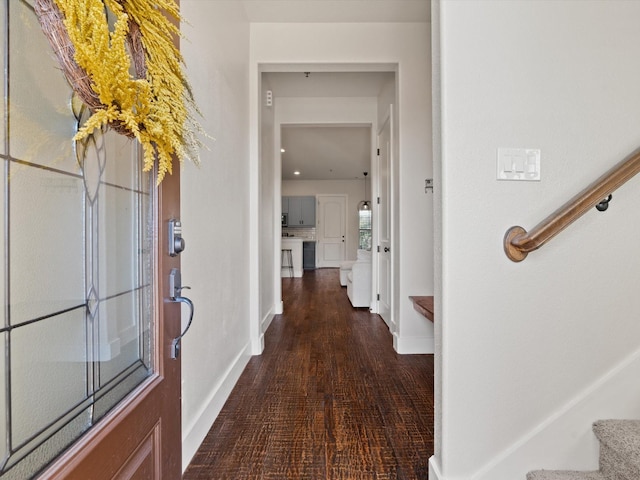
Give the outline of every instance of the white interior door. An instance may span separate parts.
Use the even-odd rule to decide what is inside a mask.
[[[317,242],[317,267],[339,267],[341,262],[345,260],[346,230],[346,196],[342,195],[322,195],[318,197],[318,210],[316,230]]]
[[[390,113],[378,135],[378,147],[379,151],[378,166],[378,190],[379,194],[378,217],[379,228],[378,233],[378,312],[388,326],[392,328],[391,310],[392,294],[392,272],[391,249],[391,178],[391,131],[392,119],[391,115],[392,109],[390,109]]]

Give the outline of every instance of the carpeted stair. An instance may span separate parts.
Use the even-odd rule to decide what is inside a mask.
[[[527,474],[527,480],[640,480],[640,420],[601,420],[594,423],[593,430],[600,443],[600,454],[599,459],[600,471],[564,471],[542,470],[532,471]]]

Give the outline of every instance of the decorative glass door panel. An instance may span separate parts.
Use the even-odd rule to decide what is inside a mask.
[[[139,144],[110,131],[101,131],[76,144],[71,139],[88,115],[83,106],[72,99],[72,93],[57,65],[28,0],[1,0],[0,19],[3,27],[0,43],[5,69],[1,122],[0,157],[3,163],[0,202],[0,223],[5,225],[0,241],[2,273],[0,280],[3,320],[0,324],[0,462],[0,479],[23,479],[33,477],[153,373],[154,263],[155,189],[152,176],[142,173]]]

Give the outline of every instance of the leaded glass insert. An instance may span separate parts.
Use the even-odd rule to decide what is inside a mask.
[[[3,96],[0,149],[2,188],[0,195],[0,224],[6,225],[0,239],[2,274],[0,278],[0,297],[3,307],[0,335],[0,438],[0,479],[23,479],[33,477],[153,373],[153,338],[154,298],[153,273],[155,189],[152,175],[142,173],[139,144],[109,131],[99,131],[75,145],[71,138],[88,116],[83,106],[72,99],[71,91],[55,62],[29,2],[22,0],[0,0],[0,48],[4,64]]]

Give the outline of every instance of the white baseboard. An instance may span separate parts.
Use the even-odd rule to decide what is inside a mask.
[[[435,350],[435,343],[433,337],[419,337],[421,336],[403,337],[399,336],[397,332],[393,332],[393,344],[395,351],[399,354],[433,354]]]
[[[260,335],[255,338],[252,338],[251,343],[251,347],[250,351],[251,355],[261,355],[264,350],[264,333],[261,333]]]
[[[640,418],[640,350],[637,350],[551,414],[546,419],[488,462],[472,476],[472,480],[508,480],[525,477],[527,471],[538,469],[597,470],[599,445],[592,431],[592,423],[598,419],[619,418]]]
[[[388,320],[381,316],[381,317],[389,329],[389,330],[393,335],[395,331],[396,333],[397,328],[396,327],[396,323],[390,319]]]
[[[182,471],[184,472],[210,429],[251,357],[251,348],[249,343],[234,360],[216,386],[210,394],[208,400],[197,416],[191,421],[189,425],[183,425],[182,442]]]
[[[435,456],[431,456],[429,460],[429,480],[444,480],[444,478],[440,473],[439,465]]]
[[[275,310],[275,314],[281,314],[284,312],[283,301],[280,301],[276,306]]]
[[[263,335],[267,330],[269,327],[275,315],[275,314],[272,309],[264,316],[261,322],[261,331]]]
[[[265,333],[270,325],[274,317],[274,313],[270,310],[263,318],[260,323],[260,334],[256,338],[252,339],[251,346],[251,355],[261,355],[264,350],[265,343],[264,339]]]

